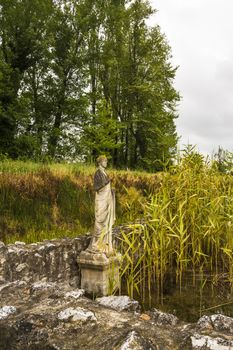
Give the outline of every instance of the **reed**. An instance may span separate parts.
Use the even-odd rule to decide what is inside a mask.
[[[182,290],[183,274],[191,270],[193,274],[193,284],[195,284],[195,274],[205,271],[209,272],[213,275],[223,271],[227,273],[229,282],[232,288],[233,282],[233,175],[223,175],[218,172],[198,154],[192,151],[183,155],[176,167],[163,175],[160,186],[156,192],[151,194],[144,205],[144,225],[131,225],[132,231],[127,235],[123,233],[121,242],[123,258],[122,265],[122,276],[127,282],[131,296],[134,289],[139,290],[141,294],[146,292],[151,298],[151,285],[155,282],[158,295],[162,301],[163,295],[164,282],[169,273],[176,273],[176,282]]]

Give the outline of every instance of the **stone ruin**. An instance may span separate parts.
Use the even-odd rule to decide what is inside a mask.
[[[78,255],[88,246],[89,240],[89,234],[72,239],[70,238],[47,240],[38,243],[26,244],[22,242],[18,242],[6,245],[0,241],[0,282],[11,282],[19,280],[31,283],[39,281],[46,282],[66,283],[74,287],[78,287],[80,284],[80,274],[79,267],[76,260]]]
[[[48,240],[39,243],[27,244],[20,242],[13,244],[6,245],[0,242],[0,350],[7,350],[168,350],[178,349],[187,350],[233,350],[233,318],[221,315],[202,316],[196,324],[186,323],[179,320],[176,316],[162,312],[156,309],[141,312],[139,303],[126,296],[107,296],[94,300],[86,296],[84,290],[80,289],[80,272],[76,257],[88,246],[90,238],[89,234],[75,238]]]

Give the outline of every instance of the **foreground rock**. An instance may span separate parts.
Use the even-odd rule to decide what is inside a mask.
[[[0,285],[0,350],[7,350],[126,350],[174,350],[178,349],[187,350],[233,350],[232,319],[222,315],[205,316],[196,324],[186,324],[180,321],[174,316],[155,309],[147,313],[139,314],[137,302],[127,297],[114,297],[100,298],[96,301],[90,300],[84,296],[84,291],[64,284],[57,284],[53,282],[37,282],[30,284],[23,281],[14,281]]]
[[[76,322],[84,323],[87,322],[92,321],[96,322],[97,320],[93,312],[90,311],[79,307],[74,308],[70,307],[62,311],[58,314],[58,319],[63,321]]]
[[[213,337],[205,335],[203,335],[195,333],[191,338],[192,344],[192,349],[199,350],[205,349],[212,350],[232,350],[233,348],[233,340],[221,338],[219,337]]]
[[[13,306],[5,306],[1,308],[0,309],[0,320],[6,319],[10,314],[11,316],[11,314],[16,312],[16,308]]]
[[[198,350],[202,349],[217,350],[233,350],[233,318],[224,315],[218,314],[213,315],[209,316],[203,315],[198,321],[196,327],[197,332],[191,336],[192,348]],[[210,335],[206,335],[207,332]],[[218,335],[221,334],[221,336]]]
[[[204,316],[199,319],[197,323],[197,328],[201,329],[202,330],[208,330],[212,329],[216,331],[225,332],[232,334],[233,337],[233,318],[220,314],[213,314],[215,315],[208,316]]]
[[[140,306],[138,302],[132,299],[127,296],[108,296],[104,297],[98,298],[96,300],[100,305],[104,306],[109,307],[117,311],[140,311]]]
[[[172,314],[166,313],[163,312],[159,310],[154,308],[149,313],[151,317],[156,323],[156,324],[161,325],[168,325],[175,326],[179,321],[177,317]]]
[[[123,350],[144,350],[142,349],[154,350],[155,348],[152,344],[147,341],[135,331],[131,331],[121,345],[116,349]]]

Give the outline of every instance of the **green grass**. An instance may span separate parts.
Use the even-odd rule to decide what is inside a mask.
[[[80,172],[89,175],[93,173],[95,169],[94,165],[86,165],[82,163],[47,163],[49,164],[42,163],[38,163],[30,161],[25,161],[6,159],[1,161],[0,162],[0,173],[16,174],[25,173],[37,173],[46,169],[50,170],[52,173],[61,175],[64,174],[68,175],[71,174],[75,174],[76,172]]]
[[[9,243],[20,240],[30,243],[44,239],[82,234],[93,229],[94,223],[94,204],[93,175],[96,167],[79,164],[41,164],[30,162],[3,160],[0,164],[0,240]],[[155,176],[141,173],[126,171],[118,171],[110,169],[108,171],[112,182],[112,186],[116,188],[117,202],[117,224],[131,220],[132,210],[134,206],[134,216],[138,216],[142,215],[142,209],[139,205],[140,200],[143,199],[153,186],[157,186],[157,182],[154,180]]]

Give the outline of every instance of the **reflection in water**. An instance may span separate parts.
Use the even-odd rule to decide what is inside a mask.
[[[176,282],[176,277],[172,275],[167,276],[165,281],[162,295],[155,285],[151,288],[151,299],[147,294],[142,301],[142,299],[136,292],[133,297],[140,302],[145,311],[154,307],[163,311],[166,312],[172,313],[182,320],[188,322],[196,322],[202,314],[208,315],[216,313],[221,313],[227,316],[233,317],[233,295],[227,274],[222,273],[217,275],[203,274],[196,274],[195,277],[190,273],[185,273],[182,278],[182,284],[181,288]],[[126,294],[127,292],[123,286],[121,293]]]

